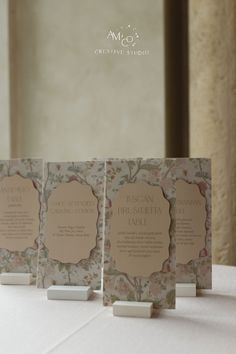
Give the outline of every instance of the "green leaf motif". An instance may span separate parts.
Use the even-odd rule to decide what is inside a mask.
[[[129,291],[128,295],[127,296],[127,301],[134,301],[135,297],[135,295],[133,291]]]
[[[114,301],[119,301],[120,300],[117,296],[112,294],[110,297],[112,303],[116,302]]]
[[[64,264],[60,262],[59,261],[58,268],[60,272],[63,270],[64,266]]]
[[[168,304],[171,308],[175,303],[175,290],[172,290],[168,292],[166,298]]]

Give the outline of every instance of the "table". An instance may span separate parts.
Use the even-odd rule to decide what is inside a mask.
[[[102,292],[96,292],[94,300],[86,302],[60,301],[46,300],[46,290],[38,289],[33,286],[0,286],[0,354],[36,354],[40,353],[72,354],[76,353],[85,354],[118,354],[126,353],[145,354],[154,353],[167,354],[171,353],[226,354],[236,353],[236,267],[220,266],[214,265],[213,270],[213,291],[202,291],[201,295],[196,298],[177,298],[177,310],[162,310],[159,315],[150,319],[113,317],[111,308],[102,306]]]

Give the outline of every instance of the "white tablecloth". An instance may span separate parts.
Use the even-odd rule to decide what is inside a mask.
[[[111,308],[102,307],[102,295],[98,292],[93,300],[87,302],[65,301],[47,301],[46,296],[46,290],[37,289],[33,286],[0,286],[0,354],[30,354],[47,353],[72,354],[76,353],[85,354],[119,354],[126,353],[145,354],[154,353],[167,354],[172,353],[225,354],[236,354],[236,267],[213,266],[213,291],[202,291],[202,295],[195,298],[177,298],[177,310],[164,310],[156,317],[150,319],[113,317]]]

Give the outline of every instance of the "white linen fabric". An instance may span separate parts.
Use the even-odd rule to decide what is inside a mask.
[[[236,267],[220,266],[213,266],[213,290],[202,291],[196,298],[177,298],[177,310],[164,310],[150,319],[113,317],[111,307],[102,307],[102,294],[98,291],[92,300],[87,302],[46,300],[46,290],[36,288],[32,286],[0,286],[0,352],[4,354],[31,354],[46,353],[69,354],[79,353],[84,354],[108,354],[125,353],[146,354],[153,353],[176,354],[181,353],[202,354],[209,353],[220,354],[224,353],[231,354],[236,353]]]

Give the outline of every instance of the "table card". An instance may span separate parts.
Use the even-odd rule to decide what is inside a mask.
[[[42,186],[43,164],[42,160],[36,159],[16,159],[12,160],[1,160],[0,163],[0,273],[31,273],[36,276],[40,221],[42,194]]]
[[[101,285],[101,269],[102,247],[103,223],[104,187],[104,162],[98,161],[89,161],[87,162],[77,162],[49,163],[45,163],[45,183],[43,203],[43,213],[41,243],[39,253],[39,260],[37,286],[47,288],[52,285],[88,285],[95,289],[99,289]]]
[[[176,165],[173,172],[176,174],[177,181],[176,182],[176,255],[177,273],[176,275],[178,283],[196,283],[197,288],[207,289],[211,288],[212,284],[211,237],[211,162],[209,159],[197,158],[181,158],[176,160]]]
[[[105,228],[104,275],[104,305],[110,305],[117,300],[153,302],[156,308],[175,308],[175,253],[174,230],[175,214],[174,216],[175,193],[174,178],[172,172],[172,168],[175,164],[174,160],[166,159],[136,159],[132,160],[110,160],[106,162],[106,205]]]

